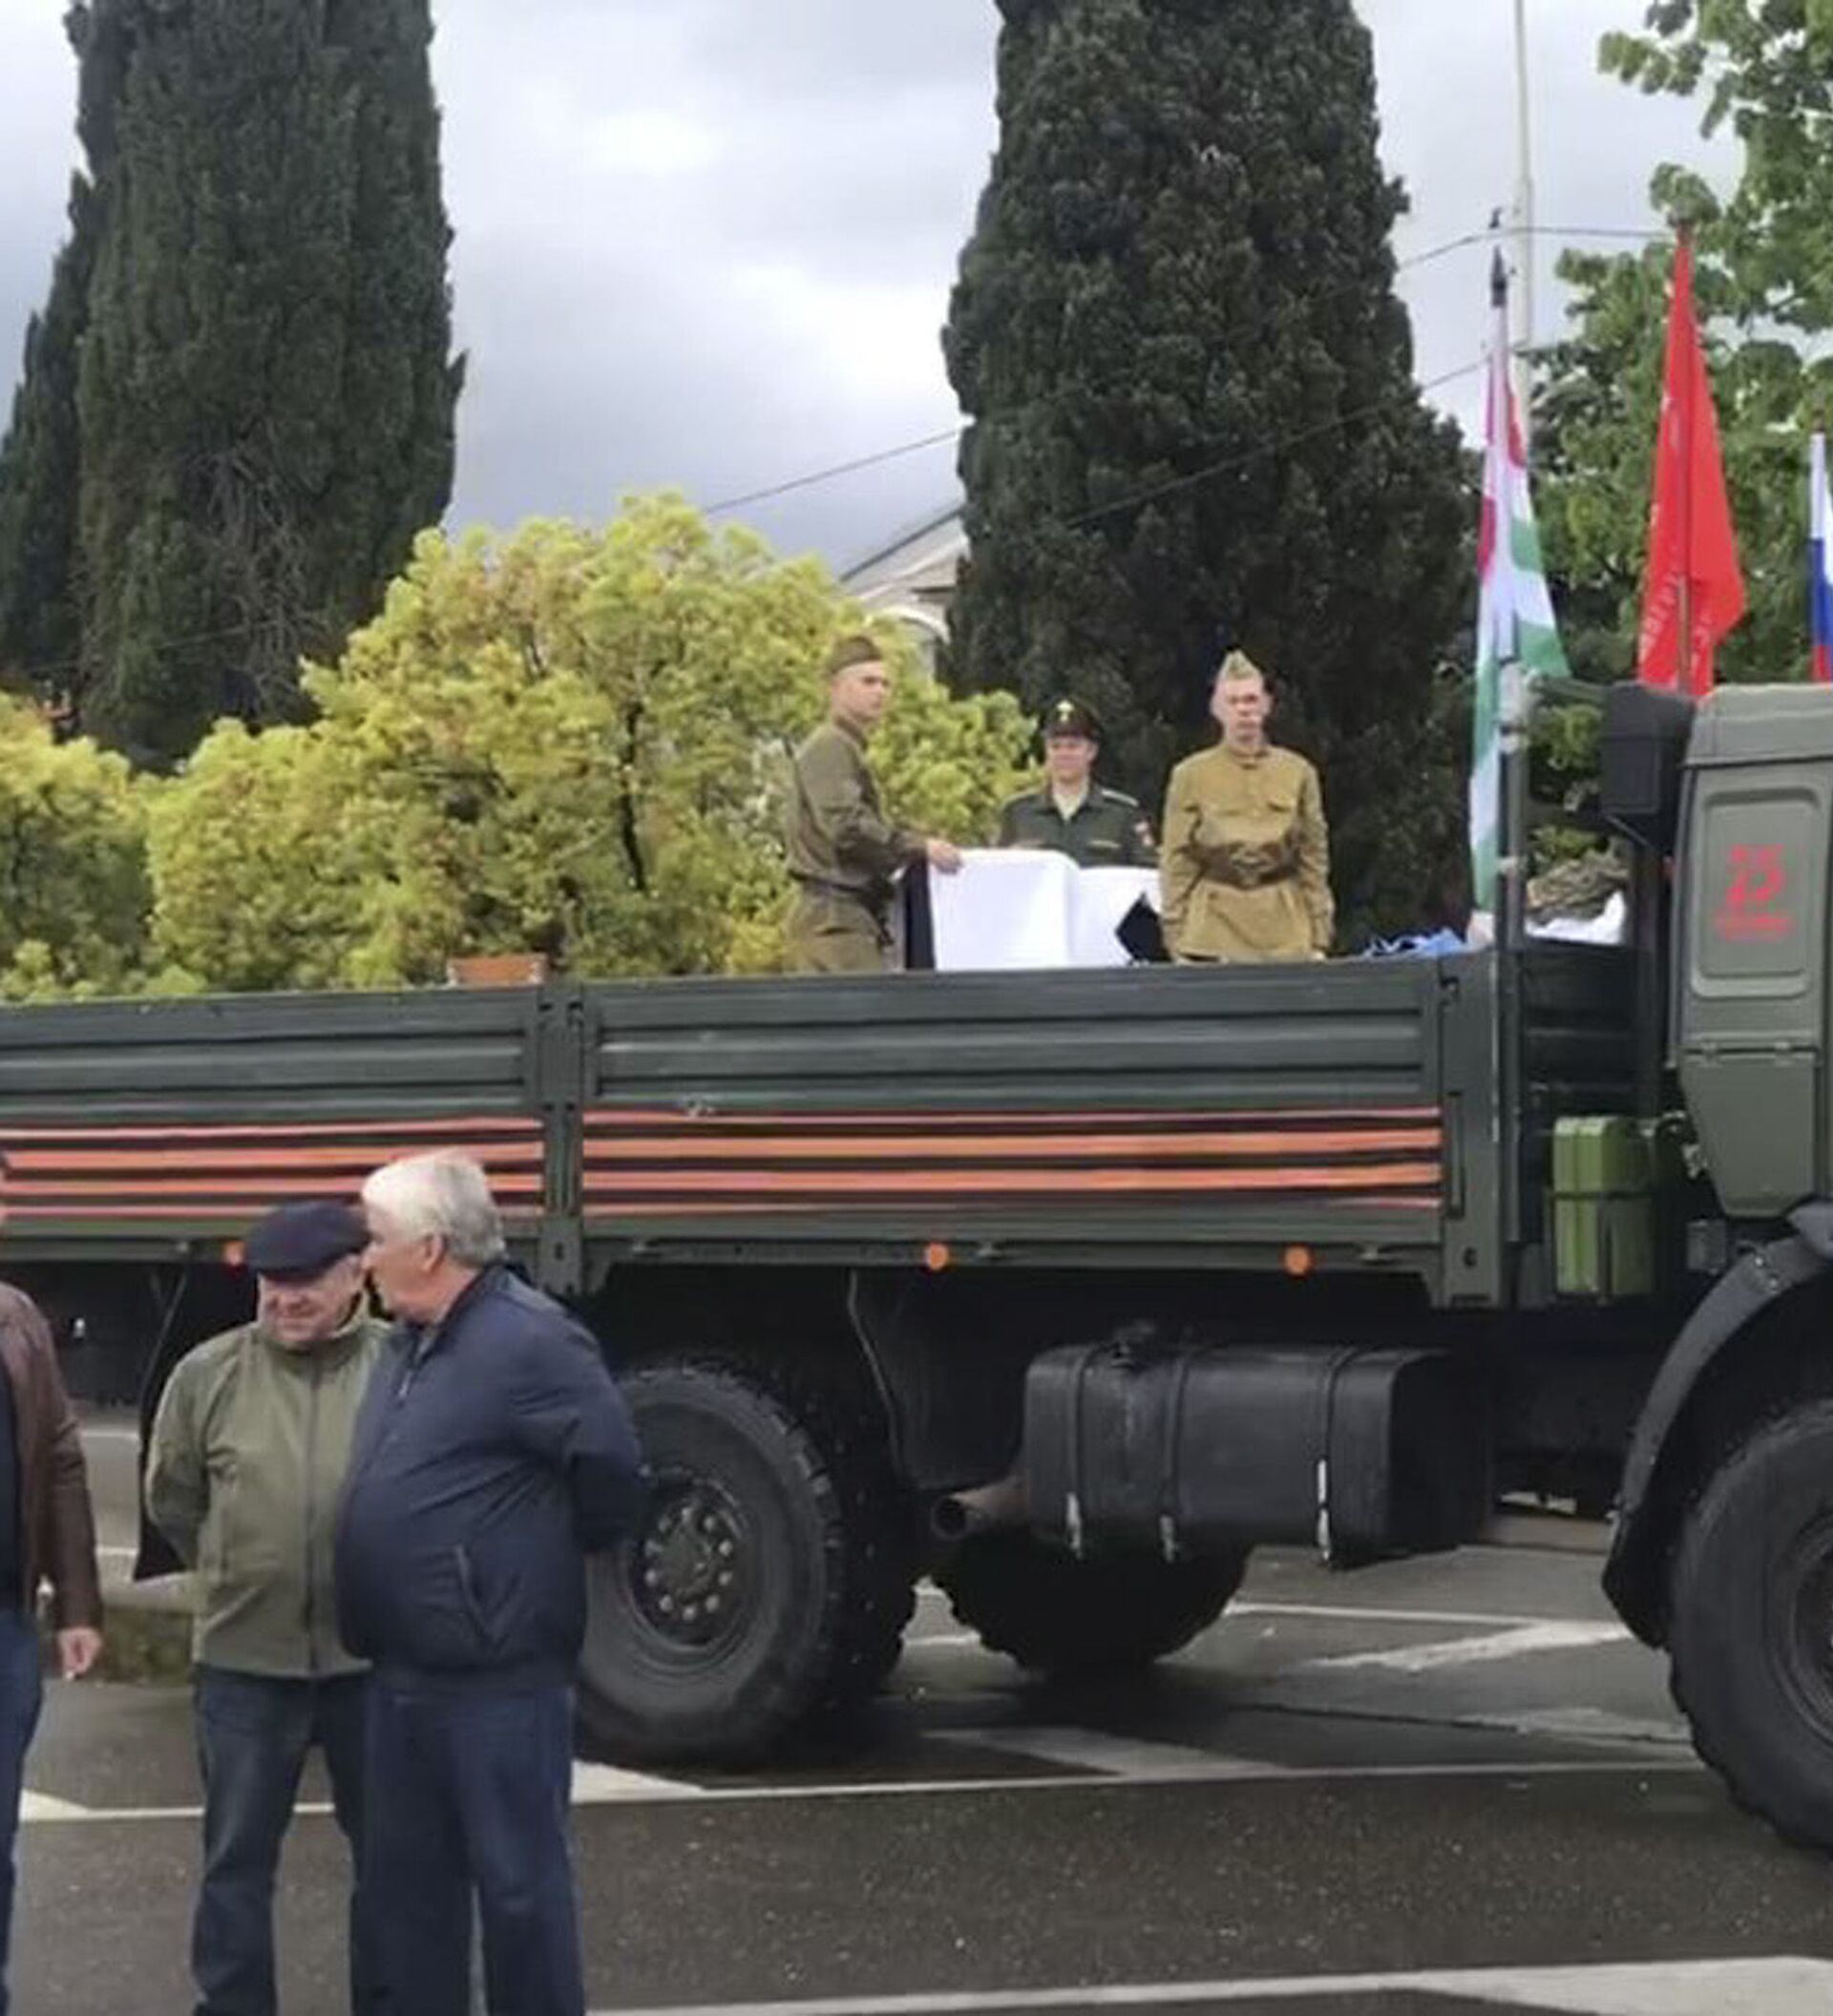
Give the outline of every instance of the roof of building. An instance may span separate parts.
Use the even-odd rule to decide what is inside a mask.
[[[959,501],[905,530],[888,544],[866,555],[842,573],[842,584],[859,597],[895,587],[913,589],[927,585],[947,589],[967,549],[962,504]]]

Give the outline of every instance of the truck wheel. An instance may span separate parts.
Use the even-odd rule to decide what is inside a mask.
[[[1735,1798],[1793,1841],[1822,1849],[1833,1847],[1833,1401],[1820,1401],[1759,1429],[1721,1464],[1692,1509],[1679,1539],[1671,1577],[1671,1686],[1702,1758],[1725,1778]]]
[[[1023,1533],[992,1533],[967,1540],[936,1574],[959,1621],[978,1633],[988,1649],[1011,1656],[1026,1667],[1059,1673],[1144,1667],[1184,1646],[1215,1621],[1236,1590],[1245,1571],[1245,1557],[1167,1563],[1146,1554],[1079,1560]]]
[[[842,1714],[874,1691],[895,1661],[914,1601],[915,1523],[893,1480],[883,1432],[870,1401],[837,1380],[788,1394],[733,1365],[674,1363],[639,1369],[622,1380],[655,1487],[644,1527],[593,1567],[588,1632],[579,1673],[579,1719],[587,1736],[606,1754],[636,1763],[755,1759],[805,1726]]]

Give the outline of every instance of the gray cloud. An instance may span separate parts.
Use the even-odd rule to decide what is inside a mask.
[[[626,489],[677,482],[706,502],[949,427],[956,418],[936,339],[994,140],[992,0],[440,0],[436,68],[443,99],[460,339],[473,358],[453,519],[506,524],[532,514],[604,514]],[[1510,10],[1504,0],[1362,0],[1377,43],[1386,158],[1414,199],[1396,245],[1403,259],[1479,227],[1514,194]],[[1707,160],[1688,108],[1640,99],[1595,74],[1598,34],[1640,18],[1640,0],[1533,0],[1541,216],[1549,224],[1626,226],[1646,222],[1646,178],[1660,158]],[[0,384],[6,383],[62,228],[74,73],[59,27],[64,0],[5,0],[0,7]],[[844,561],[949,498],[953,454],[944,447],[746,514],[775,538]],[[1485,251],[1474,247],[1407,274],[1422,378],[1476,360],[1485,337]],[[1539,252],[1543,339],[1557,326],[1550,241]],[[1468,381],[1438,395],[1464,418],[1476,409]]]

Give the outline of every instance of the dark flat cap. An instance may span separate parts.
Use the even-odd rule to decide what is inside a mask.
[[[1041,729],[1046,741],[1053,737],[1077,738],[1098,743],[1102,739],[1099,722],[1091,709],[1072,697],[1064,697],[1052,703],[1045,712],[1041,723]]]
[[[272,1278],[303,1280],[318,1276],[339,1260],[364,1250],[369,1240],[365,1219],[351,1207],[329,1200],[284,1204],[271,1211],[252,1228],[243,1246],[246,1264],[253,1272]]]

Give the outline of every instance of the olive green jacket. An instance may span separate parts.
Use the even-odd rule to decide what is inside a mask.
[[[360,1316],[330,1341],[312,1350],[288,1351],[251,1323],[197,1346],[176,1368],[158,1406],[144,1477],[147,1513],[196,1574],[194,1658],[201,1665],[273,1677],[336,1676],[363,1670],[338,1640],[332,1573],[334,1523],[356,1416],[389,1330],[379,1321]]]
[[[1010,800],[1002,809],[998,845],[1002,848],[1054,850],[1064,853],[1083,867],[1152,867],[1157,859],[1148,823],[1138,802],[1124,792],[1090,784],[1084,801],[1067,819],[1063,815],[1048,786]]]
[[[815,729],[796,751],[786,835],[790,873],[802,885],[828,892],[851,892],[882,906],[898,871],[924,856],[923,837],[895,826],[886,815],[861,736],[831,720]]]

